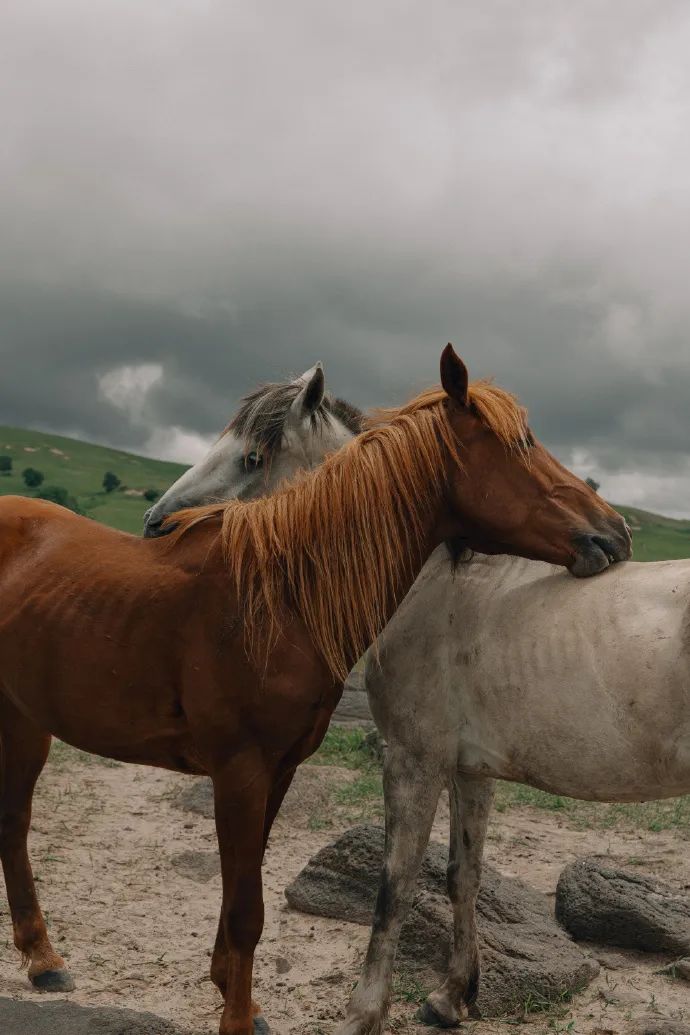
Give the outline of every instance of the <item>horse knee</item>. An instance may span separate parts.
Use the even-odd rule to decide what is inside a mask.
[[[232,949],[241,953],[253,951],[261,936],[264,922],[264,914],[263,903],[260,907],[249,910],[244,909],[240,912],[229,913],[227,921],[227,934],[229,945]]]
[[[29,825],[29,815],[28,811],[24,809],[18,810],[10,810],[6,808],[0,812],[0,850],[4,849],[17,842],[25,841],[28,833]]]

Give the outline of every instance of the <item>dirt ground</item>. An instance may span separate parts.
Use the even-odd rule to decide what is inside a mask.
[[[78,984],[71,1003],[148,1011],[195,1035],[216,1033],[221,1002],[207,975],[221,898],[213,821],[181,809],[177,800],[188,779],[144,767],[107,764],[58,745],[41,779],[35,802],[31,852],[40,895],[55,946],[66,958]],[[273,832],[264,868],[266,923],[255,965],[255,993],[276,1035],[315,1035],[332,1031],[355,981],[368,935],[366,928],[290,912],[282,890],[314,853],[346,828],[355,816],[329,803],[356,779],[352,770],[304,766]],[[578,855],[606,852],[614,863],[633,865],[690,889],[690,850],[683,831],[580,830],[565,816],[520,806],[494,814],[486,857],[503,873],[519,877],[552,896],[560,870]],[[589,947],[602,966],[600,978],[573,1001],[551,1012],[469,1024],[462,1030],[480,1035],[506,1035],[517,1022],[528,1035],[555,1031],[604,1035],[627,1032],[632,1019],[671,1017],[690,1023],[690,985],[655,973],[669,960],[635,953]],[[23,1002],[46,1000],[30,988],[12,944],[4,887],[0,891],[0,996]],[[399,981],[390,1017],[390,1030],[412,1035],[430,1031],[413,1021],[421,988]],[[443,841],[447,831],[447,804],[441,802],[433,836]]]

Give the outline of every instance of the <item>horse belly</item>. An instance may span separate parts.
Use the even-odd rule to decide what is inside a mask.
[[[625,667],[606,676],[600,671],[553,666],[550,672],[532,672],[530,679],[522,679],[515,665],[511,676],[484,669],[458,687],[459,767],[466,772],[524,783],[555,793],[588,800],[633,801],[673,796],[690,792],[690,687],[676,666],[661,659],[641,676],[625,678]]]
[[[0,691],[40,729],[82,749],[116,759],[158,765],[195,772],[196,768],[187,723],[174,689],[176,682],[171,648],[155,650],[144,629],[119,636],[116,622],[105,629],[67,606],[60,613],[47,606],[32,609],[30,596],[14,611],[14,619],[3,622],[0,631]]]

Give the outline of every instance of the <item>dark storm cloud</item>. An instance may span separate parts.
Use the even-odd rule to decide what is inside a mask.
[[[687,186],[690,13],[684,3],[629,0],[624,9],[592,2],[350,4],[338,9],[309,0],[292,4],[114,0],[10,1],[4,13],[0,222],[0,422],[39,426],[136,449],[176,449],[175,429],[205,437],[219,431],[242,393],[260,380],[302,371],[320,357],[333,390],[364,406],[396,400],[437,378],[439,349],[451,338],[476,376],[493,374],[529,404],[535,429],[563,458],[600,477],[610,495],[690,513],[690,365],[687,275],[690,199]],[[141,373],[137,405],[126,394]]]

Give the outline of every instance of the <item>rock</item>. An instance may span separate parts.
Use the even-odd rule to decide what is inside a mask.
[[[66,1000],[44,1003],[21,1001],[0,997],[0,1032],[4,1035],[191,1035],[189,1031],[184,1031],[175,1025],[151,1014],[116,1008],[100,1008],[83,1007]]]
[[[275,961],[276,973],[279,975],[283,975],[287,973],[292,969],[292,965],[288,959],[284,957],[276,957]]]
[[[483,1016],[496,1016],[521,1008],[528,998],[555,999],[587,985],[599,972],[598,964],[574,945],[555,921],[544,896],[519,881],[502,876],[485,866],[477,909],[482,969],[478,1006]],[[367,925],[371,923],[383,852],[384,832],[379,827],[361,826],[351,830],[315,855],[285,892],[290,906],[301,911]],[[447,848],[433,842],[426,851],[414,906],[403,927],[398,954],[398,966],[431,988],[445,978],[451,940],[452,911],[446,892]]]
[[[335,725],[370,729],[374,726],[365,686],[363,666],[352,669],[345,682],[342,697],[333,715],[331,722]]]
[[[690,982],[690,958],[675,961],[658,972],[674,978],[678,978]]]
[[[586,940],[619,947],[654,952],[669,952],[682,955],[690,952],[690,903],[667,884],[635,872],[614,868],[598,857],[585,857],[566,867],[559,878],[556,895],[556,917],[576,940]]]
[[[206,883],[221,872],[220,857],[218,851],[197,851],[191,850],[182,852],[171,857],[171,864],[175,870],[183,876],[198,883]]]
[[[660,1017],[656,1017],[648,1020],[637,1021],[631,1024],[626,1030],[626,1035],[690,1035],[690,1026],[682,1022],[670,1018]]]

